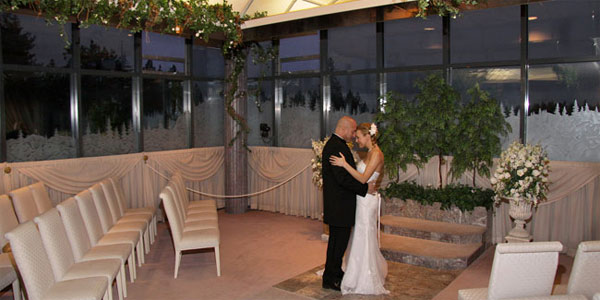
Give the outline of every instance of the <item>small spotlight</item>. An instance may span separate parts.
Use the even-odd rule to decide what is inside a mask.
[[[529,17],[528,18],[529,21],[537,20],[539,18],[536,16],[531,16]]]
[[[182,33],[181,32],[181,27],[178,25],[176,25],[175,28],[175,32],[178,34]]]
[[[433,27],[425,27],[424,30],[427,31],[433,31],[436,29]]]

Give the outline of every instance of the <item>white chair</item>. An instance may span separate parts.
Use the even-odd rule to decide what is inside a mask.
[[[29,221],[20,225],[10,232],[6,234],[6,238],[10,241],[12,251],[25,287],[27,294],[29,300],[94,300],[107,299],[106,281],[106,277],[95,277],[80,279],[61,281],[55,280],[51,266],[47,255],[44,249],[41,237],[33,222]]]
[[[137,215],[135,214],[150,215],[152,218],[152,232],[155,237],[157,234],[157,220],[156,207],[154,206],[135,208],[128,208],[126,204],[128,202],[125,196],[125,194],[120,183],[114,178],[109,178],[115,191],[116,198],[122,215]],[[153,242],[154,238],[150,241]]]
[[[180,218],[175,205],[175,200],[170,190],[165,188],[159,195],[163,202],[171,230],[172,238],[175,250],[175,263],[174,278],[177,278],[182,252],[186,250],[209,248],[214,248],[217,271],[217,276],[220,276],[220,258],[219,245],[220,243],[219,230],[216,228],[197,230],[183,231],[184,224],[182,219]]]
[[[144,255],[149,252],[148,224],[143,219],[142,221],[118,222],[117,216],[112,213],[102,187],[98,182],[88,189],[91,192],[101,223],[104,232],[128,232],[135,231],[139,233],[141,238],[144,251]]]
[[[186,193],[184,193],[178,188],[176,183],[172,179],[167,185],[168,188],[170,188],[176,202],[177,208],[180,212],[183,217],[183,222],[195,221],[214,220],[218,220],[218,215],[215,207],[207,207],[207,206],[192,208],[187,207],[185,203]]]
[[[39,182],[34,184],[17,189],[9,192],[10,197],[12,200],[16,214],[20,223],[26,222],[43,213],[53,207],[43,182]]]
[[[527,297],[515,298],[503,299],[506,300],[588,300],[588,298],[583,295],[550,295],[548,296],[539,296]]]
[[[180,194],[177,194],[172,181],[167,184],[168,185],[164,188],[169,190],[173,196],[174,203],[179,217],[183,223],[183,231],[196,230],[211,228],[218,228],[218,217],[216,214],[216,210],[211,214],[193,215],[195,216],[189,218],[184,209],[182,201],[178,199]]]
[[[458,290],[458,300],[486,299],[490,300],[539,296],[550,296],[558,264],[558,256],[563,247],[560,242],[534,242],[530,243],[503,243],[496,246],[488,288],[468,289]]]
[[[185,181],[182,176],[179,172],[175,172],[172,177],[171,182],[178,191],[179,195],[182,199],[186,209],[202,208],[206,207],[213,208],[216,210],[217,206],[216,205],[216,201],[212,199],[200,200],[190,201],[186,186],[185,185]]]
[[[75,199],[71,197],[57,205],[57,207],[64,225],[76,261],[83,261],[110,258],[120,260],[122,266],[121,271],[124,275],[124,263],[127,262],[129,268],[130,280],[133,284],[136,276],[135,255],[133,255],[132,246],[128,244],[116,244],[103,246],[99,245],[92,247],[86,230],[85,225]],[[127,292],[126,285],[123,285],[124,296],[127,297]]]
[[[55,279],[59,281],[93,277],[105,277],[109,300],[113,300],[112,293],[112,284],[116,279],[119,300],[123,300],[123,287],[124,281],[122,276],[125,274],[120,272],[121,268],[121,262],[117,259],[106,259],[75,262],[73,254],[68,238],[57,209],[53,208],[43,214],[34,218],[34,222],[38,225],[39,232],[42,238],[42,242],[48,256]]]
[[[595,293],[593,296],[593,300],[600,300],[600,293]]]
[[[153,217],[151,214],[134,214],[124,215],[120,208],[117,197],[114,187],[112,183],[108,178],[100,182],[103,191],[111,213],[114,223],[143,222],[147,225],[144,233],[145,245],[146,253],[149,253],[150,244],[154,243],[153,223],[152,225]]]
[[[104,232],[90,191],[88,190],[84,190],[76,195],[75,198],[84,221],[87,232],[92,246],[99,245],[130,244],[137,254],[136,260],[137,258],[138,267],[141,267],[144,254],[140,236],[138,232],[130,232],[110,233],[108,234]]]
[[[567,289],[567,294],[571,295],[576,294],[581,294],[591,299],[595,293],[600,293],[600,241],[584,241],[579,244],[569,278]]]
[[[18,222],[12,206],[11,201],[7,195],[0,195],[0,291],[12,284],[13,295],[15,300],[21,300],[21,293],[19,280],[13,264],[12,254],[6,253],[2,253],[2,249],[8,244],[8,240],[5,239],[4,235],[18,226]]]

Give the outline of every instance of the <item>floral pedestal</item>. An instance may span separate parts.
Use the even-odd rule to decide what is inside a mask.
[[[510,204],[509,214],[514,220],[514,226],[509,233],[505,238],[507,242],[529,242],[532,240],[532,236],[525,230],[525,225],[528,219],[530,219],[532,215],[532,203],[527,201],[523,199],[505,198]]]

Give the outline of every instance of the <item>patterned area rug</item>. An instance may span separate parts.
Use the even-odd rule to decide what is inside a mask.
[[[439,292],[452,282],[462,270],[434,270],[422,267],[406,264],[388,261],[388,273],[385,286],[391,293],[387,295],[347,295],[343,296],[340,292],[321,288],[321,277],[316,274],[317,271],[323,269],[324,266],[317,267],[304,273],[275,285],[274,287],[280,289],[299,295],[319,300],[342,299],[371,299],[384,300],[393,299],[412,300],[431,299]]]

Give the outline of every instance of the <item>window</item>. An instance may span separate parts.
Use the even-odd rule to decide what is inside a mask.
[[[327,70],[347,70],[374,69],[376,66],[376,28],[375,24],[365,24],[356,26],[335,28],[328,30],[328,46],[329,56]]]
[[[320,139],[320,121],[322,113],[320,107],[320,93],[321,87],[319,78],[295,78],[291,79],[282,80],[283,100],[281,111],[281,124],[278,132],[279,146],[286,147],[307,148],[311,147],[311,139]]]
[[[414,18],[410,18],[385,22],[384,25],[384,64],[385,68],[418,65],[431,65],[442,64],[442,18],[437,16],[428,16],[428,19]]]
[[[282,73],[294,73],[310,71],[318,72],[320,67],[319,57],[320,49],[320,41],[318,34],[289,38],[280,39],[279,52]]]
[[[150,32],[142,32],[142,58],[143,56],[142,68],[144,73],[173,74],[184,74],[185,54],[185,40],[181,37]]]
[[[4,78],[6,116],[5,120],[7,144],[7,160],[13,162],[70,158],[75,156],[74,141],[71,132],[70,114],[69,77],[65,74],[40,73],[6,72]]]
[[[193,81],[194,97],[193,101],[194,109],[194,147],[224,146],[224,89],[222,81]]]
[[[529,114],[527,118],[527,143],[540,143],[547,149],[550,160],[589,161],[600,162],[600,132],[597,127],[600,122],[600,75],[596,62],[586,63],[560,64],[531,66],[529,75],[530,85],[530,95]]]
[[[362,74],[358,75],[331,76],[331,99],[329,111],[329,123],[326,130],[328,134],[334,131],[338,120],[343,116],[348,115],[355,119],[358,124],[365,122],[373,122],[374,116],[378,111],[378,96],[376,78],[376,74]]]
[[[222,79],[225,75],[225,71],[224,69],[225,65],[224,58],[222,54],[221,49],[194,45],[193,48],[193,61],[192,59],[193,67],[193,75],[199,77],[217,78]]]
[[[591,0],[565,1],[548,1],[529,4],[529,58],[571,57],[582,56],[600,56],[600,26],[598,26],[599,19],[596,15],[600,10],[600,2]]]
[[[80,29],[81,51],[81,66],[85,69],[109,70],[116,71],[133,71],[133,34],[126,30],[91,25],[90,27]]]
[[[143,115],[144,131],[144,151],[152,151],[178,149],[187,148],[187,126],[183,110],[183,89],[181,81],[158,79],[145,79],[143,83],[144,91]]]
[[[66,67],[70,66],[71,56],[70,49],[65,49],[67,42],[70,38],[71,29],[70,24],[47,26],[45,19],[22,15],[3,13],[0,21],[2,29],[2,55],[3,63],[10,64],[30,65],[54,67]],[[65,36],[61,37],[60,30],[60,26],[63,26]]]
[[[135,145],[136,135],[132,128],[132,104],[131,79],[127,78],[98,76],[82,76],[82,110],[81,123],[83,130],[82,134],[83,144],[83,156],[101,156],[105,155],[130,153],[135,151]]]
[[[273,81],[263,81],[259,83],[258,81],[248,81],[248,88],[249,90],[247,108],[247,121],[250,128],[250,132],[248,136],[248,144],[251,146],[271,146],[273,141],[273,128],[274,124],[273,119],[274,101],[274,97],[273,93],[274,89],[273,85]],[[268,128],[270,130],[262,130]]]
[[[466,11],[462,15],[455,19],[451,19],[451,63],[481,62],[494,61],[519,60],[520,56],[520,6],[514,5],[510,6],[484,10]]]

